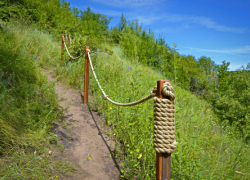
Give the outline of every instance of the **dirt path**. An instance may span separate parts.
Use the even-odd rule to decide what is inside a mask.
[[[55,133],[60,139],[59,143],[61,143],[64,145],[65,149],[62,156],[58,157],[59,159],[71,162],[75,165],[82,165],[86,159],[87,155],[90,154],[92,159],[78,169],[79,171],[84,172],[73,177],[68,177],[65,179],[84,180],[120,180],[120,170],[117,162],[113,157],[112,153],[114,149],[115,144],[113,140],[108,136],[106,132],[103,132],[103,123],[100,117],[97,112],[89,111],[87,105],[83,104],[83,98],[81,95],[81,93],[71,88],[66,89],[66,86],[56,81],[56,92],[61,100],[60,105],[66,108],[68,104],[70,107],[64,115],[63,125],[53,122]],[[55,79],[52,75],[52,70],[45,70],[43,71],[48,77],[48,81],[55,81]]]

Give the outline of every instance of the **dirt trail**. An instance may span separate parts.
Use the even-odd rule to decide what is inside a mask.
[[[75,165],[82,165],[86,159],[87,155],[90,154],[92,159],[84,165],[77,169],[83,173],[74,177],[68,177],[65,179],[84,180],[120,180],[120,170],[118,164],[114,158],[110,157],[110,155],[114,149],[115,144],[113,140],[108,136],[106,132],[103,132],[103,123],[100,117],[97,112],[89,111],[87,105],[83,104],[83,98],[80,92],[75,90],[71,88],[66,89],[66,86],[56,81],[56,92],[61,100],[60,105],[66,108],[68,104],[70,107],[64,115],[64,119],[63,124],[68,125],[62,127],[59,123],[53,122],[55,133],[61,140],[58,142],[63,144],[65,148],[64,153],[57,158],[73,163]],[[53,70],[45,70],[43,71],[48,77],[48,81],[55,81],[55,79],[52,75]]]

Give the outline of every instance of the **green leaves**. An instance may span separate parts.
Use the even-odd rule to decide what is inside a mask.
[[[250,86],[250,72],[243,68],[235,72],[229,72],[227,71],[229,63],[224,62],[223,60],[223,64],[217,67],[219,72],[217,86],[216,85],[217,90],[214,95],[216,98],[212,99],[213,104],[216,112],[221,118],[221,122],[228,121],[235,131],[234,133],[240,137],[245,139],[246,141],[250,141],[250,135],[246,132],[249,132],[250,128],[250,121],[248,117],[250,113],[249,109],[250,103],[250,92],[249,94]]]

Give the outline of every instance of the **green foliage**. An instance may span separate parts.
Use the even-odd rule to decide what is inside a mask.
[[[4,21],[8,21],[12,18],[21,18],[19,19],[27,18],[26,10],[22,10],[26,8],[22,5],[22,2],[24,1],[19,1],[14,4],[14,2],[12,1],[6,0],[2,0],[0,3],[0,19],[2,19]]]
[[[86,33],[94,36],[99,35],[100,35],[105,31],[108,29],[108,24],[109,24],[112,17],[107,18],[107,16],[101,14],[95,13],[92,12],[89,6],[86,11],[85,9],[84,12],[81,12],[80,18],[82,22],[84,29],[88,32]]]
[[[13,0],[9,1],[5,0],[0,3],[0,10],[1,14],[0,18],[4,21],[11,21],[13,18],[22,22],[31,23],[35,24],[40,30],[50,32],[58,38],[63,34],[65,30],[72,35],[75,33],[80,33],[84,35],[98,36],[103,34],[107,32],[108,25],[112,17],[107,17],[101,14],[93,13],[89,7],[83,12],[75,8],[71,8],[69,2],[54,0],[49,1],[43,0],[34,1],[32,0],[25,0],[21,1]]]
[[[250,92],[250,74],[248,70],[243,67],[237,71],[231,72],[226,71],[229,64],[224,61],[222,65],[218,66],[218,80],[215,92],[212,97],[210,97],[215,109],[215,111],[220,117],[222,123],[227,123],[236,129],[234,133],[240,133],[239,136],[249,142],[250,138],[250,121],[249,117],[250,113],[249,107],[250,108],[249,102],[250,98],[249,90]]]

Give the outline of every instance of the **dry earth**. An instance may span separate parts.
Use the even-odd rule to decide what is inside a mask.
[[[96,112],[89,110],[88,105],[83,104],[83,93],[75,90],[71,88],[66,88],[66,86],[60,82],[56,82],[56,79],[52,76],[53,70],[43,70],[43,73],[48,76],[48,81],[54,81],[57,95],[61,100],[59,104],[65,108],[69,105],[68,111],[64,114],[64,121],[60,124],[52,121],[54,127],[54,131],[59,139],[59,143],[63,144],[65,149],[62,154],[58,153],[54,156],[58,159],[62,160],[67,161],[74,165],[82,165],[86,159],[88,154],[92,155],[91,156],[91,160],[84,165],[78,168],[78,172],[83,172],[81,173],[77,173],[72,177],[62,177],[59,179],[76,180],[120,180],[120,172],[119,163],[114,157],[115,142],[112,139],[108,134],[110,129],[108,128],[104,131],[102,117]]]

